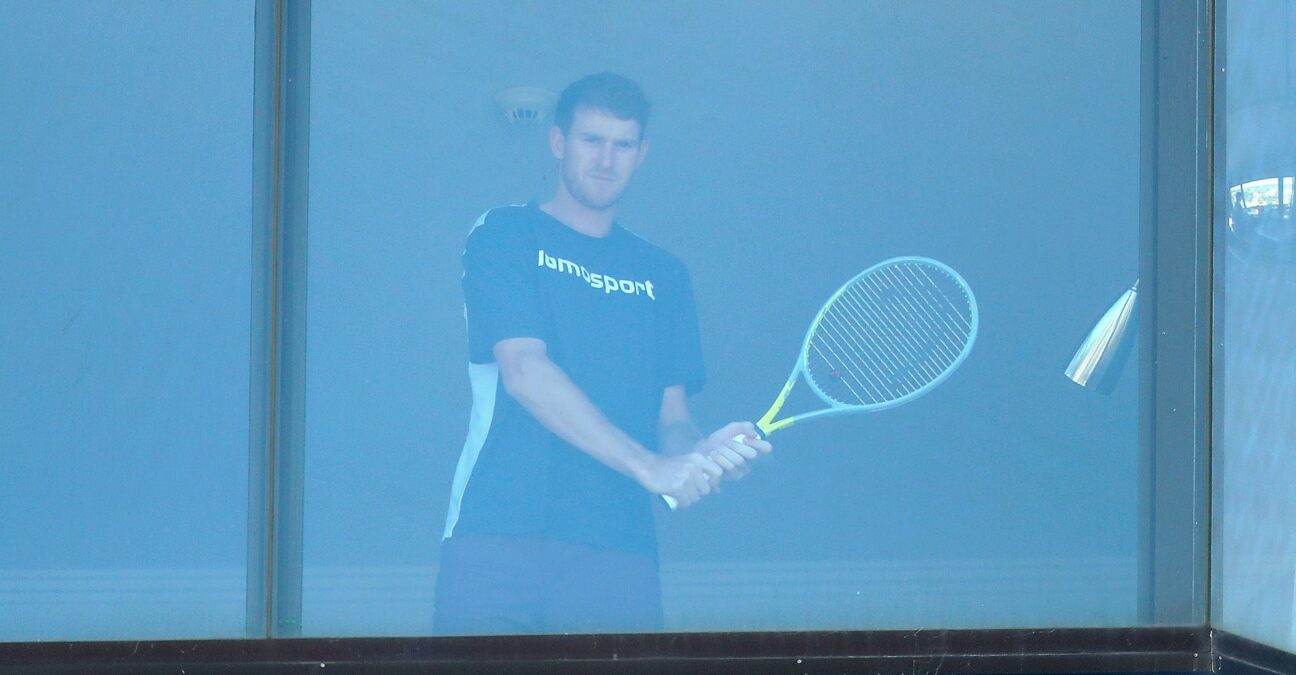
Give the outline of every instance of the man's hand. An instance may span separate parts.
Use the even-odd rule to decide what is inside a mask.
[[[724,470],[723,477],[732,480],[740,479],[751,471],[751,463],[761,455],[772,453],[772,445],[759,437],[755,425],[750,422],[731,422],[696,443],[695,452],[709,458]]]
[[[678,508],[690,506],[712,492],[714,484],[719,481],[725,471],[714,461],[701,453],[691,453],[683,455],[675,456],[653,455],[637,479],[651,493],[672,497],[678,504]]]

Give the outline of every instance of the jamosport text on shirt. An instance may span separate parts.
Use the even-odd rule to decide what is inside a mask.
[[[583,279],[593,288],[603,290],[605,294],[621,293],[629,295],[645,295],[655,301],[654,286],[651,280],[639,281],[620,279],[604,274],[592,273],[582,265],[566,259],[549,255],[541,248],[538,252],[537,267],[545,267],[561,272],[575,275]]]

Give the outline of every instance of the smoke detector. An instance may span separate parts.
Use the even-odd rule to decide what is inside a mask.
[[[543,124],[550,119],[557,101],[557,94],[538,87],[520,86],[502,90],[495,95],[495,101],[508,121],[513,124],[530,126]]]

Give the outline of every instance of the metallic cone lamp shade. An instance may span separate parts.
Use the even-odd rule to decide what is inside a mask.
[[[1138,284],[1137,279],[1133,286],[1122,294],[1095,325],[1077,351],[1065,371],[1068,378],[1082,386],[1095,389],[1104,394],[1112,392],[1137,335],[1135,311]]]

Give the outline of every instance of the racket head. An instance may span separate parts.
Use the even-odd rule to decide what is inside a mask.
[[[948,265],[929,258],[906,256],[882,261],[850,279],[825,302],[806,333],[798,366],[810,387],[830,408],[815,414],[880,410],[906,403],[931,391],[949,377],[966,359],[975,343],[980,319],[976,299],[966,281]]]

